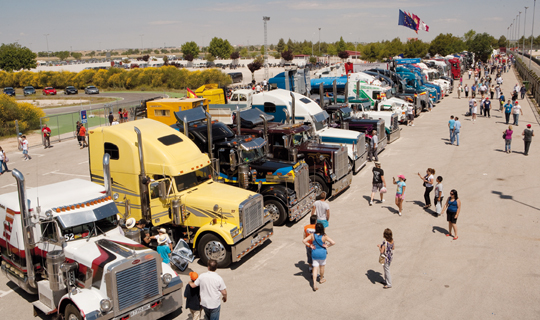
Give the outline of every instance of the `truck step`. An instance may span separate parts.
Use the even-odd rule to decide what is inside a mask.
[[[57,311],[55,310],[57,309],[52,309],[40,301],[39,300],[32,303],[34,307],[38,309],[47,315],[49,315]],[[34,312],[35,314],[35,311]]]

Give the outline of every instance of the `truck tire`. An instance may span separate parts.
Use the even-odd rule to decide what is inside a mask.
[[[231,257],[232,257],[230,248],[222,239],[213,234],[209,233],[203,236],[199,241],[198,248],[197,250],[202,264],[207,265],[209,259],[216,260],[218,268],[224,268],[230,265],[232,260]]]
[[[64,320],[81,320],[83,319],[81,315],[79,310],[71,303],[67,305],[64,312]]]
[[[318,196],[324,191],[329,199],[330,195],[328,186],[324,180],[324,179],[317,175],[311,175],[310,178],[312,185],[315,189],[316,193],[316,196]]]
[[[284,207],[279,201],[275,200],[268,200],[264,202],[265,209],[266,209],[270,211],[270,215],[272,218],[274,227],[275,226],[280,226],[284,224],[288,216],[287,210]]]

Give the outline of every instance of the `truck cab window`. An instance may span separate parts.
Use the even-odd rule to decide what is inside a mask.
[[[104,153],[108,153],[110,155],[110,159],[113,160],[118,160],[119,158],[119,147],[114,144],[107,142],[105,142],[104,145]]]
[[[54,241],[58,241],[59,239],[58,235],[58,231],[56,222],[52,221],[54,222],[50,222],[42,223],[41,225],[42,237],[45,239]]]
[[[276,112],[276,108],[275,104],[269,102],[265,102],[264,105],[264,112],[267,113],[274,113]]]
[[[211,179],[211,166],[206,166],[206,167],[175,177],[175,182],[178,192],[195,187],[200,184]]]

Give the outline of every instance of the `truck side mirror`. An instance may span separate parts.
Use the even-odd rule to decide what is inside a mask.
[[[165,182],[166,181],[159,181],[158,185],[158,189],[159,195],[160,200],[165,201],[167,197],[167,186]]]
[[[287,135],[285,135],[281,138],[283,138],[284,144],[285,147],[289,147],[290,145],[290,137]]]
[[[229,162],[231,167],[233,167],[237,166],[237,163],[235,154],[233,150],[232,149],[229,155]]]

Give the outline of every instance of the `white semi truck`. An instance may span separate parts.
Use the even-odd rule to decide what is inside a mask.
[[[39,299],[33,302],[35,316],[37,310],[49,315],[57,315],[70,320],[93,319],[158,319],[180,308],[183,302],[181,289],[183,285],[179,277],[169,265],[164,263],[158,253],[126,237],[130,233],[139,233],[139,229],[123,231],[118,225],[118,210],[114,202],[109,178],[105,187],[80,179],[71,180],[31,189],[25,191],[25,180],[21,172],[15,169],[12,173],[16,180],[18,191],[0,196],[0,244],[2,256],[1,269],[8,279],[30,294],[37,294]]]

